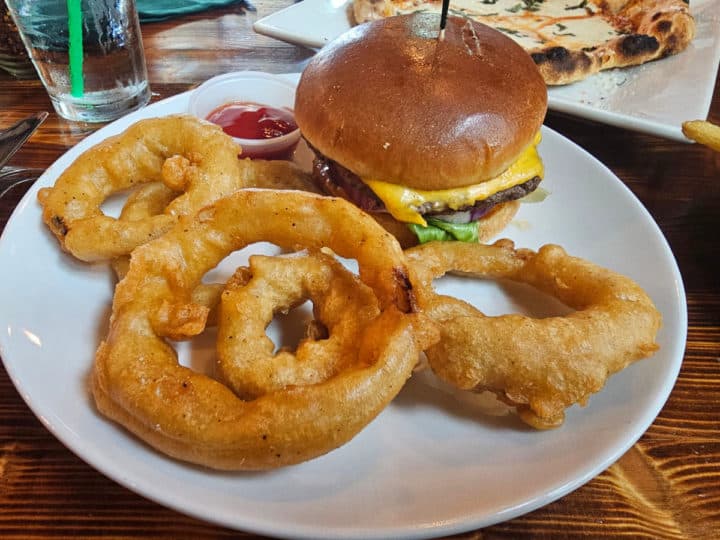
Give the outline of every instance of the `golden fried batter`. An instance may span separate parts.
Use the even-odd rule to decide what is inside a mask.
[[[430,292],[421,300],[430,316],[440,323],[442,339],[426,352],[430,366],[438,377],[461,389],[492,390],[503,400],[516,407],[522,420],[537,428],[556,427],[564,421],[564,409],[575,403],[585,404],[591,394],[600,391],[610,375],[623,369],[635,360],[649,356],[658,349],[655,339],[662,317],[648,296],[633,280],[584,260],[570,256],[558,245],[545,245],[536,253],[529,250],[515,250],[512,242],[505,240],[492,245],[443,242],[427,244],[405,251],[428,286],[433,278],[450,272],[479,277],[502,278],[525,283],[553,296],[576,311],[566,316],[536,319],[516,314],[488,317],[469,304]]]

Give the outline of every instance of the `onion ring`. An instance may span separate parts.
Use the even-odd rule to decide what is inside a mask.
[[[181,217],[177,226],[162,236],[134,250],[126,277],[116,286],[109,332],[96,354],[91,386],[99,410],[156,448],[176,458],[215,468],[245,470],[264,469],[297,463],[328,452],[346,442],[375,417],[400,390],[418,360],[419,353],[437,338],[433,324],[421,315],[413,312],[415,300],[403,254],[396,240],[359,209],[346,201],[293,191],[241,190],[190,216]],[[243,401],[218,381],[179,365],[175,351],[163,338],[184,339],[202,332],[209,308],[192,303],[191,294],[206,272],[216,266],[228,253],[258,241],[267,241],[289,249],[299,246],[314,250],[330,248],[341,256],[357,259],[361,281],[373,289],[383,312],[366,327],[356,354],[363,367],[344,371],[318,384],[294,387],[264,395],[252,401]]]
[[[331,257],[318,253],[302,257],[281,257],[251,256],[241,279],[230,280],[222,294],[218,330],[218,353],[216,374],[238,395],[249,400],[290,386],[316,384],[347,368],[350,361],[357,360],[349,352],[361,342],[364,328],[381,313],[374,292]],[[316,324],[320,324],[326,331],[320,340],[309,337],[300,342],[294,353],[282,349],[274,355],[275,345],[267,336],[265,332],[276,313],[287,311],[307,300],[312,300]]]
[[[137,246],[164,233],[176,223],[178,216],[190,214],[213,201],[246,185],[247,167],[238,157],[241,148],[219,127],[191,116],[178,115],[139,121],[120,134],[107,139],[83,153],[61,174],[53,187],[40,189],[38,199],[43,207],[43,220],[57,238],[64,250],[84,261],[107,260],[130,253]],[[184,191],[159,214],[131,221],[112,218],[102,212],[101,205],[110,195],[150,181],[164,181],[171,189]]]
[[[661,316],[646,293],[631,279],[578,258],[569,256],[559,245],[545,245],[536,253],[529,250],[515,250],[512,242],[504,239],[491,246],[465,243],[429,243],[405,251],[425,285],[449,271],[479,277],[503,278],[528,284],[556,298],[575,310],[567,316],[536,319],[520,315],[485,316],[473,306],[453,298],[435,294],[429,287],[420,288],[425,297],[420,299],[429,315],[440,323],[441,341],[426,351],[430,367],[439,378],[458,388],[494,391],[504,402],[516,407],[521,420],[539,429],[555,427],[563,422],[565,409],[575,403],[585,404],[591,394],[601,390],[609,376],[627,367],[631,362],[651,355],[659,348],[654,339],[661,324]]]

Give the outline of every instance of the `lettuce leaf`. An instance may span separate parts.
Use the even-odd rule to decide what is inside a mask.
[[[478,242],[478,226],[476,221],[458,224],[446,222],[438,219],[430,218],[426,218],[428,226],[423,226],[416,224],[407,224],[418,238],[420,243],[424,243],[432,241],[453,241]]]

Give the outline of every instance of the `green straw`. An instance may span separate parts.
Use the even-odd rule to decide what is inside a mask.
[[[82,97],[84,93],[83,66],[83,44],[81,0],[67,0],[68,16],[69,44],[69,66],[71,86],[71,95],[74,97]]]

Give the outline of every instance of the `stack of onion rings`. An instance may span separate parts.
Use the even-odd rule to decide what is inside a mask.
[[[323,454],[345,443],[369,422],[396,396],[415,366],[420,352],[438,338],[433,324],[412,310],[415,303],[404,256],[394,238],[356,207],[345,201],[292,191],[242,190],[201,210],[195,217],[181,217],[178,225],[158,239],[134,249],[126,277],[116,287],[108,336],[97,351],[92,380],[93,391],[99,410],[163,452],[180,459],[220,469],[263,469],[296,463]],[[164,339],[186,339],[202,331],[209,308],[192,302],[192,293],[206,273],[231,252],[256,241],[268,241],[285,248],[332,249],[336,254],[358,260],[360,278],[377,299],[367,309],[381,312],[351,332],[352,342],[330,353],[354,357],[331,361],[333,367],[317,381],[304,380],[297,386],[287,383],[251,401],[244,401],[222,383],[179,365],[174,351]],[[345,300],[335,294],[332,301],[341,303],[332,309],[341,309]],[[224,337],[233,332],[220,329]]]
[[[522,420],[538,429],[562,424],[565,409],[600,390],[610,375],[657,350],[655,338],[662,319],[646,293],[630,279],[567,254],[559,246],[547,245],[536,252],[515,249],[510,240],[487,245],[443,242],[421,245],[403,253],[397,241],[368,215],[344,200],[317,196],[308,175],[290,162],[238,160],[240,148],[218,127],[187,115],[144,120],[83,153],[58,179],[54,186],[39,191],[44,220],[64,250],[84,261],[110,261],[121,280],[116,289],[109,333],[96,354],[91,387],[99,410],[159,450],[180,459],[220,469],[265,469],[296,463],[318,456],[347,442],[392,400],[414,369],[423,350],[435,375],[458,389],[490,390],[516,409]],[[517,315],[489,317],[462,300],[435,293],[432,280],[448,272],[523,282],[553,296],[577,311],[566,316],[538,319]],[[285,311],[311,299],[315,321],[294,352],[277,351],[264,331],[276,313]],[[181,366],[167,340],[189,339],[218,322],[216,379]],[[225,284],[203,284],[202,276],[231,252],[258,241],[268,241],[288,250],[304,249],[303,255],[270,257],[256,255]],[[132,189],[118,219],[105,215],[100,207],[111,194]],[[359,278],[328,254],[327,249],[359,262]]]
[[[569,256],[559,245],[545,245],[536,253],[529,250],[515,250],[509,239],[490,245],[445,242],[425,244],[406,251],[426,286],[418,289],[424,293],[421,303],[429,315],[440,324],[441,341],[426,351],[430,367],[439,378],[460,389],[493,391],[504,401],[516,407],[519,415],[527,423],[539,429],[556,427],[564,421],[564,409],[575,403],[585,404],[591,394],[600,391],[610,375],[623,369],[635,360],[649,356],[658,349],[655,339],[662,318],[646,293],[631,279],[578,258]],[[431,280],[449,272],[485,278],[507,279],[528,284],[556,298],[576,311],[566,316],[537,319],[515,314],[492,317],[484,315],[474,307],[458,299],[436,294],[431,289]]]

